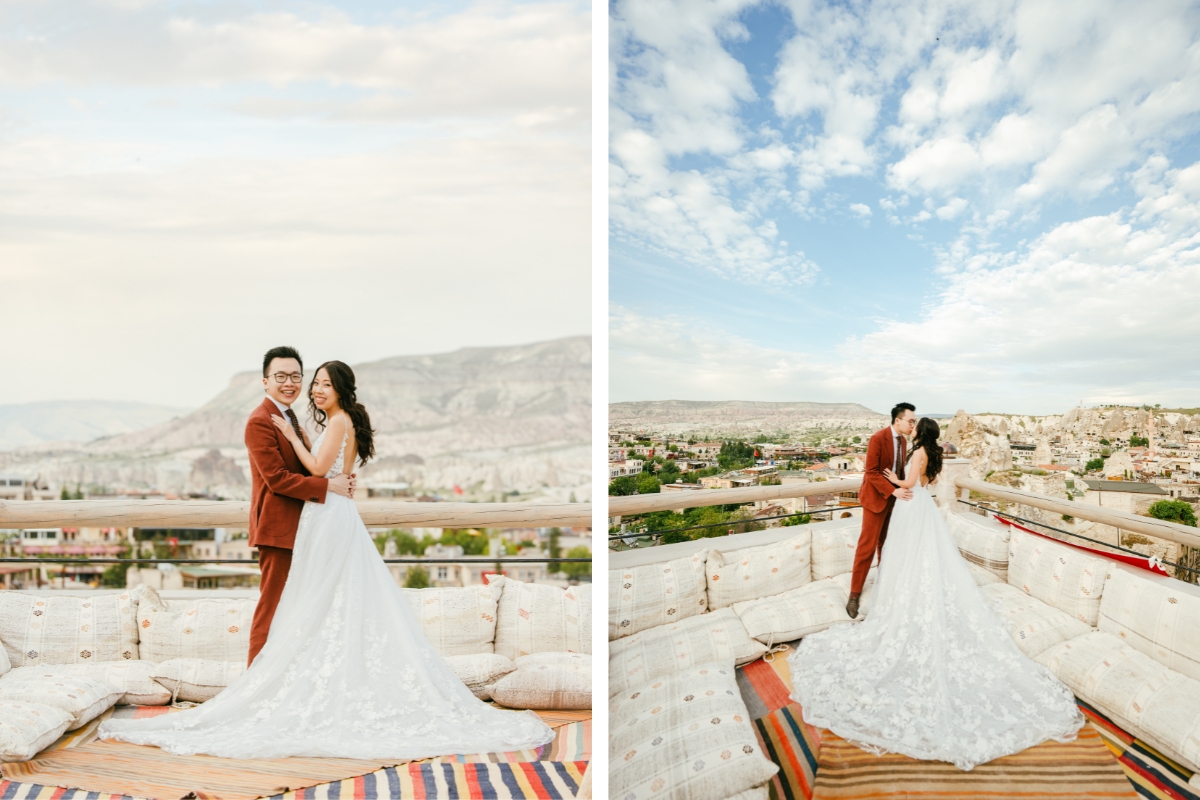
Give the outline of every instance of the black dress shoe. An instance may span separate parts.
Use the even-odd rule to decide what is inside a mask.
[[[846,612],[851,620],[857,618],[858,614],[860,601],[859,597],[851,597],[846,607]]]

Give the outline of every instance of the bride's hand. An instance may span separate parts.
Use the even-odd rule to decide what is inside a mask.
[[[275,425],[283,434],[288,441],[294,444],[297,444],[297,436],[295,431],[291,424],[280,416],[276,415],[272,415],[271,419]]]
[[[891,482],[898,484],[900,480],[894,471],[889,468],[884,468],[883,473],[884,477]]]

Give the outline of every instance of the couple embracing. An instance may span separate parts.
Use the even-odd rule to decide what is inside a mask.
[[[928,487],[942,471],[940,428],[931,417],[917,421],[913,404],[901,403],[892,408],[892,424],[874,434],[869,441],[860,496],[864,519],[855,557],[847,614],[856,620],[872,561],[879,555],[877,578],[865,621],[835,626],[804,638],[789,659],[796,699],[808,724],[828,729],[872,753],[897,752],[914,758],[950,762],[964,770],[1052,739],[1063,742],[1074,738],[1084,721],[1071,692],[1049,669],[1024,656],[976,584]]]
[[[308,389],[309,409],[320,434],[311,442],[291,407],[302,390],[303,367],[299,352],[283,346],[267,352],[263,361],[263,383],[267,396],[248,419],[245,437],[252,469],[250,544],[259,550],[262,579],[251,632],[248,670],[215,698],[187,711],[145,719],[104,721],[98,733],[104,738],[154,746],[176,754],[206,754],[233,758],[332,757],[403,760],[464,753],[504,752],[535,747],[553,739],[553,732],[532,712],[503,711],[476,698],[426,639],[353,504],[355,459],[364,464],[375,453],[368,411],[357,400],[354,372],[339,360],[318,366]]]

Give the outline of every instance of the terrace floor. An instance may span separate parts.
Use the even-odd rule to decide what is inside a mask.
[[[962,772],[947,763],[925,762],[893,754],[878,757],[857,748],[828,731],[816,729],[803,721],[801,707],[790,698],[792,678],[786,657],[799,642],[791,642],[788,649],[737,669],[737,680],[764,753],[781,768],[769,786],[772,800],[847,798],[976,798],[1116,798],[1168,800],[1200,800],[1200,795],[1187,783],[1193,773],[1155,752],[1153,748],[1121,731],[1095,710],[1079,702],[1088,722],[1075,742],[1064,745],[1052,742],[977,767],[970,772]]]

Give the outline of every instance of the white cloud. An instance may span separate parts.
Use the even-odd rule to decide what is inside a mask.
[[[855,214],[865,219],[871,218],[872,213],[871,208],[865,204],[861,203],[854,203],[849,205],[849,210]]]
[[[952,220],[959,216],[968,206],[968,201],[960,196],[952,199],[943,206],[938,208],[935,213],[938,218],[942,220]]]

